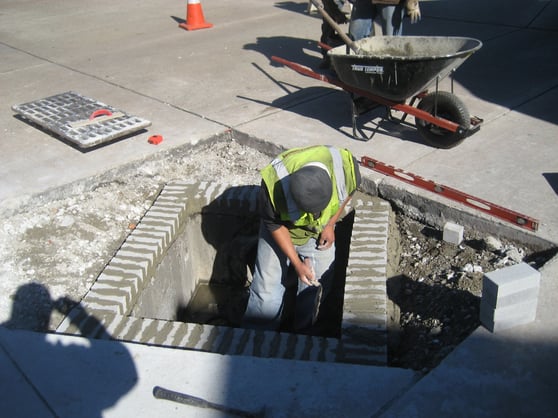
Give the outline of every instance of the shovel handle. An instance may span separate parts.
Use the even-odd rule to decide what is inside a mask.
[[[89,115],[89,120],[93,120],[98,117],[101,116],[112,116],[113,114],[110,110],[106,109],[98,109],[91,113],[90,117]]]
[[[262,415],[229,407],[211,402],[204,399],[187,394],[173,391],[156,385],[153,389],[153,396],[158,399],[162,399],[176,402],[201,408],[206,408],[218,410],[227,414],[242,417],[254,418]]]
[[[325,10],[322,0],[311,0],[311,1],[325,20],[334,28],[346,45],[358,55],[360,55],[361,51],[354,41],[350,39],[340,26],[337,24]]]

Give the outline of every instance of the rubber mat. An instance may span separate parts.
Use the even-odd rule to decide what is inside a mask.
[[[81,148],[88,148],[112,141],[119,138],[130,135],[151,125],[150,121],[134,116],[91,98],[70,91],[19,105],[12,106],[12,110],[46,130],[56,134]]]

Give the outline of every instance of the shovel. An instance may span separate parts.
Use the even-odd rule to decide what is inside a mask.
[[[341,38],[346,45],[358,55],[363,55],[361,48],[352,40],[351,40],[343,30],[331,17],[325,10],[322,0],[311,0],[311,1],[317,9],[318,11],[327,22],[330,25],[334,28]]]
[[[156,385],[153,389],[153,396],[158,399],[162,399],[180,403],[201,408],[205,408],[217,410],[233,416],[249,418],[263,418],[265,415],[265,411],[256,412],[252,412],[229,407],[208,401],[204,399],[187,394],[173,391]]]

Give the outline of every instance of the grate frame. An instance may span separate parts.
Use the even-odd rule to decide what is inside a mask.
[[[25,103],[12,106],[12,110],[44,129],[53,133],[83,149],[94,147],[135,133],[151,125],[150,121],[130,114],[92,98],[85,96],[73,91],[62,93]]]

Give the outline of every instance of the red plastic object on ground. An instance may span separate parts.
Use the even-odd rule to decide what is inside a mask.
[[[157,145],[159,144],[163,141],[163,137],[160,135],[154,135],[149,137],[148,142],[151,144]]]

